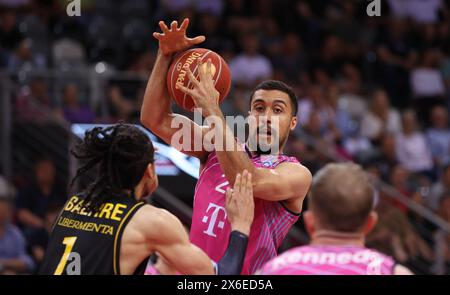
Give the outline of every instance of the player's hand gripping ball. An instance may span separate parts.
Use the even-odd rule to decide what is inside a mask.
[[[190,89],[194,87],[193,83],[190,81],[187,69],[190,69],[196,78],[199,79],[198,67],[199,67],[198,59],[201,60],[202,67],[206,67],[209,59],[211,62],[211,72],[215,87],[219,93],[219,104],[223,101],[229,92],[231,84],[231,74],[228,66],[222,57],[214,51],[202,48],[194,48],[180,53],[176,55],[169,69],[167,77],[167,85],[170,96],[174,99],[179,106],[188,111],[192,111],[195,106],[194,102],[191,96],[176,88],[176,84],[180,84]]]

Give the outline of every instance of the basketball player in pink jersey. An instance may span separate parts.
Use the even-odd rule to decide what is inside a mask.
[[[309,199],[309,210],[304,215],[306,228],[312,240],[309,245],[295,248],[288,251],[270,261],[257,273],[267,275],[375,275],[412,274],[410,270],[394,262],[392,258],[376,251],[364,247],[365,237],[372,229],[377,221],[377,213],[373,210],[374,202],[374,191],[364,171],[357,164],[329,164],[319,171],[314,177]]]
[[[199,158],[201,163],[199,179],[195,189],[192,226],[190,232],[191,241],[207,253],[213,261],[219,261],[226,249],[231,228],[224,209],[226,189],[233,186],[236,175],[245,170],[252,174],[252,182],[255,201],[255,216],[251,229],[242,274],[252,274],[269,260],[277,255],[277,250],[291,227],[298,219],[302,209],[302,204],[310,185],[312,177],[309,171],[294,158],[283,155],[282,151],[290,133],[297,126],[297,100],[291,88],[279,81],[267,81],[258,85],[251,96],[249,115],[253,117],[258,124],[250,124],[250,142],[266,141],[268,148],[257,147],[250,150],[237,142],[232,131],[226,124],[218,103],[218,93],[212,80],[211,67],[209,62],[205,65],[199,64],[199,81],[188,71],[190,82],[194,85],[193,89],[179,88],[193,97],[196,107],[201,109],[203,117],[215,119],[207,121],[207,126],[201,126],[187,118],[172,112],[171,103],[166,84],[166,77],[173,55],[205,40],[204,36],[193,38],[185,37],[189,20],[185,19],[179,28],[176,21],[172,22],[170,29],[160,21],[161,33],[154,33],[154,37],[159,40],[159,51],[146,91],[141,112],[141,123],[167,143],[187,154]],[[194,150],[194,142],[201,142],[213,127],[219,130],[215,138],[212,152],[208,152],[204,146],[199,150]],[[190,135],[190,148],[172,142],[172,137],[185,126],[189,126],[192,131]],[[231,144],[231,148],[224,149],[220,142]],[[261,154],[263,149],[269,152]],[[278,150],[271,146],[279,146]]]

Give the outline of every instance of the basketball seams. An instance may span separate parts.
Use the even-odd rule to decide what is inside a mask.
[[[217,91],[216,85],[220,79],[220,78],[222,71],[222,59],[219,55],[218,58],[220,63],[219,64],[219,69],[218,74],[215,81],[214,85]],[[219,97],[219,104],[220,102],[221,100],[219,95]],[[222,95],[222,93],[219,94]]]
[[[173,82],[173,77],[178,65],[183,59],[185,55],[190,53],[191,50],[189,50],[182,54],[182,55],[178,60],[177,62],[172,69],[172,71],[170,81],[170,88],[172,91],[172,98],[175,99],[175,91],[174,86],[175,84]]]
[[[228,85],[227,81],[221,81],[230,76],[229,70],[226,63],[220,55],[211,50],[203,48],[194,48],[181,53],[176,59],[175,63],[172,64],[170,68],[171,71],[168,75],[168,89],[173,99],[184,109],[191,112],[195,106],[193,99],[189,100],[190,95],[185,93],[179,89],[176,89],[176,79],[180,74],[181,69],[189,56],[195,53],[194,56],[202,53],[200,60],[204,63],[209,57],[216,69],[213,76],[215,88],[219,91],[219,103],[223,101],[225,97],[225,93],[222,93]],[[189,68],[194,73],[196,73],[196,78],[198,78],[198,73],[199,67],[190,63]],[[190,80],[186,81],[186,76],[183,83],[187,88],[191,89],[193,84]],[[222,71],[226,71],[226,73],[222,75]],[[198,61],[197,57],[194,62]]]

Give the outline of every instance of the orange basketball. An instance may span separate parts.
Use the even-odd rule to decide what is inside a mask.
[[[198,68],[197,60],[201,59],[205,67],[206,63],[211,58],[211,68],[216,88],[220,94],[219,103],[223,101],[229,92],[231,84],[231,74],[228,66],[222,57],[215,52],[208,49],[200,48],[194,48],[178,54],[175,57],[169,69],[167,76],[167,85],[170,96],[174,99],[179,106],[188,111],[192,111],[195,106],[191,96],[184,93],[180,90],[176,88],[176,84],[180,83],[185,86],[192,89],[193,85],[190,81],[186,69],[189,68],[198,79],[197,67]]]

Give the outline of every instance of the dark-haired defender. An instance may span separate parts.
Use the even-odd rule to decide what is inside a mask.
[[[266,275],[375,275],[412,274],[409,270],[402,266],[395,263],[392,258],[376,251],[364,247],[365,237],[372,229],[377,221],[377,213],[373,211],[374,201],[374,190],[367,176],[360,166],[350,163],[343,164],[329,164],[316,173],[314,178],[309,199],[309,209],[304,215],[306,228],[312,240],[309,245],[295,248],[288,251],[267,263],[258,273]]]
[[[189,22],[186,18],[178,29],[178,22],[172,22],[170,30],[163,22],[159,22],[163,33],[153,33],[159,41],[159,53],[147,86],[141,113],[141,122],[167,143],[172,145],[172,137],[182,128],[189,126],[192,131],[190,140],[191,145],[188,149],[180,144],[173,146],[185,153],[199,158],[201,162],[201,172],[195,191],[192,224],[190,234],[191,241],[202,249],[215,261],[221,258],[226,249],[226,241],[231,230],[225,211],[225,190],[233,185],[236,174],[245,169],[253,175],[253,186],[255,201],[255,220],[250,231],[249,244],[242,274],[251,274],[277,254],[277,250],[291,227],[298,219],[302,209],[302,204],[312,179],[310,172],[294,158],[281,154],[290,132],[296,127],[297,100],[291,88],[279,81],[266,81],[257,87],[251,97],[249,115],[253,117],[258,124],[250,125],[250,142],[267,143],[263,149],[259,144],[252,149],[243,148],[235,139],[232,131],[226,124],[218,103],[218,93],[211,78],[211,65],[199,65],[200,82],[190,73],[189,77],[194,89],[180,88],[193,97],[196,107],[202,109],[203,116],[208,117],[214,116],[217,120],[214,124],[223,140],[215,139],[213,152],[208,153],[203,145],[201,150],[195,150],[199,143],[203,143],[212,125],[200,126],[190,120],[171,111],[171,100],[168,94],[166,83],[166,76],[173,55],[203,41],[205,37],[187,38],[185,34]],[[220,142],[232,143],[230,150],[224,150]]]
[[[188,237],[181,223],[175,216],[164,210],[146,204],[141,198],[155,191],[158,181],[154,165],[154,149],[152,143],[144,133],[134,126],[122,124],[106,128],[96,128],[87,132],[84,140],[74,149],[73,154],[84,163],[78,170],[75,178],[94,168],[97,168],[96,180],[81,193],[70,198],[55,223],[40,272],[42,274],[144,274],[149,256],[155,253],[161,258],[156,269],[164,274],[176,272],[183,274],[214,274],[214,268],[208,256],[201,250],[189,242]],[[217,271],[220,274],[237,274],[241,270],[247,243],[247,237],[253,217],[254,207],[250,182],[252,176],[244,170],[243,176],[239,175],[233,191],[227,193],[227,211],[233,226],[233,231],[230,236],[229,249],[219,263]]]

